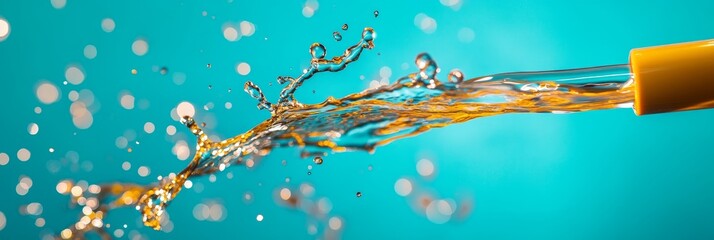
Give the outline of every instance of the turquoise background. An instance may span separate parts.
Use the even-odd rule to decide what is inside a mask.
[[[54,9],[48,0],[15,1],[0,0],[0,17],[10,22],[11,33],[0,45],[0,121],[3,128],[0,139],[0,151],[10,155],[10,163],[0,167],[0,211],[8,218],[0,239],[33,239],[57,233],[77,220],[80,209],[68,208],[69,198],[54,191],[58,181],[68,179],[99,183],[119,181],[149,184],[158,176],[181,170],[187,163],[170,154],[174,142],[189,132],[179,126],[176,139],[165,135],[167,125],[180,126],[168,114],[180,101],[190,101],[197,107],[196,119],[211,122],[207,132],[226,138],[246,131],[270,115],[255,108],[255,101],[241,91],[244,81],[253,80],[273,102],[281,89],[274,79],[279,75],[297,75],[309,62],[308,45],[322,41],[331,57],[358,41],[362,27],[372,26],[377,32],[376,46],[343,72],[320,74],[298,90],[297,99],[312,104],[331,96],[342,96],[365,89],[383,66],[392,68],[391,80],[416,70],[412,60],[420,52],[429,52],[445,72],[455,67],[463,70],[467,78],[498,72],[559,69],[625,63],[630,48],[714,38],[714,1],[464,1],[458,12],[435,1],[319,1],[319,7],[312,18],[302,16],[303,1],[114,1],[68,0],[64,9]],[[170,233],[156,232],[142,226],[137,213],[130,208],[112,212],[107,220],[114,229],[126,222],[128,231],[135,230],[151,239],[240,238],[316,238],[306,232],[309,217],[305,213],[276,205],[273,195],[276,188],[308,182],[316,187],[316,195],[331,198],[334,213],[344,218],[343,238],[460,239],[714,239],[714,167],[712,109],[637,117],[629,109],[621,109],[569,114],[511,114],[480,119],[432,131],[378,148],[375,153],[355,152],[331,154],[307,176],[305,167],[312,162],[299,158],[299,149],[280,149],[267,156],[256,169],[232,168],[234,178],[229,180],[223,172],[213,184],[206,177],[193,181],[204,185],[204,191],[184,190],[168,209],[175,227]],[[466,220],[435,224],[410,207],[409,200],[394,193],[394,182],[401,177],[413,178],[418,187],[447,198],[471,197],[475,206]],[[67,93],[89,88],[101,106],[90,129],[79,130],[72,124]],[[221,222],[196,221],[192,213],[194,206],[207,199],[225,204],[227,217]],[[222,24],[248,20],[256,26],[255,34],[230,43],[222,36]],[[61,100],[48,106],[38,102],[34,88],[44,79],[60,87]],[[88,161],[94,165],[90,172],[66,162],[57,173],[48,172],[47,161],[60,161],[69,150],[79,153],[79,164]],[[126,90],[150,103],[148,109],[125,110],[119,103],[119,95]],[[20,215],[19,207],[32,202],[42,202],[45,227],[34,226],[35,216]],[[87,77],[81,85],[62,85],[66,66],[79,64]],[[416,173],[415,162],[424,156],[434,161],[438,173],[433,179],[423,179]],[[141,145],[132,145],[133,153],[115,147],[115,139],[129,129],[135,130]],[[437,30],[428,35],[414,25],[414,16],[423,12],[437,21]],[[20,197],[14,190],[21,175],[29,176],[34,183],[28,194]],[[136,38],[146,39],[150,47],[146,56],[134,56],[130,47]],[[462,43],[456,33],[465,26],[476,33],[473,42]],[[101,30],[100,21],[107,17],[115,20],[117,28],[109,34]],[[98,56],[90,61],[82,55],[87,43],[97,46]],[[252,69],[246,77],[235,73],[236,63],[248,62]],[[21,147],[32,152],[30,161],[20,162],[15,155]],[[331,37],[345,22],[350,26],[339,43]],[[186,82],[179,86],[171,81],[173,72],[186,73]],[[150,167],[150,177],[139,177],[135,168],[142,165]],[[153,134],[143,133],[143,124],[149,120],[157,126]],[[29,135],[26,128],[33,121],[41,127],[38,135]],[[242,201],[246,190],[255,194],[252,203]],[[169,68],[167,76],[151,70],[153,66]],[[120,169],[124,160],[133,163],[130,172]],[[217,106],[208,112],[201,107],[211,101]],[[230,111],[222,106],[227,100],[234,104]],[[257,213],[266,216],[262,223],[255,220]],[[40,115],[32,111],[37,105],[43,108]],[[371,13],[380,10],[377,19]]]

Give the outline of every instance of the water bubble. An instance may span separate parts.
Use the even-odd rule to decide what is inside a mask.
[[[321,44],[316,42],[317,43],[313,43],[310,47],[310,53],[314,60],[315,59],[324,59],[324,58],[326,55],[326,51],[325,47]]]
[[[56,9],[61,9],[65,7],[67,1],[65,0],[50,0],[51,5]]]
[[[431,65],[432,59],[429,54],[425,53],[421,53],[416,57],[415,62],[417,66],[420,70],[425,70],[430,63]]]
[[[195,109],[193,105],[190,102],[184,101],[177,105],[176,110],[178,116],[185,117],[183,116],[193,117],[195,113]]]
[[[316,156],[313,160],[313,162],[319,165],[323,163],[323,158],[319,156]]]
[[[209,63],[206,65],[207,69],[211,69],[212,65]]]
[[[84,56],[88,59],[94,59],[97,55],[97,48],[93,45],[86,45],[83,51]]]
[[[114,31],[116,25],[113,19],[109,18],[104,18],[101,22],[101,26],[102,30],[108,33]]]
[[[400,196],[405,196],[409,195],[412,191],[413,187],[411,181],[408,181],[410,180],[404,178],[400,178],[395,182],[394,189],[396,193]]]
[[[30,123],[28,126],[28,133],[31,135],[36,135],[38,133],[39,129],[39,127],[37,123]]]
[[[349,28],[348,24],[344,23],[346,24],[343,24],[341,29],[344,30],[348,30],[348,26]]]
[[[432,59],[429,54],[425,53],[420,53],[416,58],[415,62],[417,66],[420,70],[419,75],[423,80],[430,80],[435,78],[437,71],[438,73],[438,68],[436,64]]]
[[[328,225],[330,229],[335,230],[340,230],[342,227],[342,220],[338,217],[331,217],[328,221]]]
[[[8,164],[9,160],[9,155],[7,153],[1,152],[0,153],[0,166],[2,166]]]
[[[59,97],[59,91],[57,87],[51,83],[49,82],[43,82],[37,87],[36,91],[36,95],[37,97],[40,101],[41,102],[45,104],[49,104],[53,103],[57,101]]]
[[[373,13],[375,18],[379,16],[379,11],[377,10],[376,9]]]
[[[162,67],[160,70],[160,74],[162,75],[166,75],[168,72],[168,68],[166,67]]]
[[[375,32],[372,28],[368,27],[363,30],[362,37],[365,41],[373,41],[376,36],[376,34]]]
[[[230,25],[227,25],[223,27],[223,35],[225,39],[231,42],[234,42],[239,40],[240,39],[240,35],[237,29],[234,27]]]
[[[357,192],[356,194],[356,198],[357,196],[358,198],[362,196],[362,193],[361,192]]]
[[[253,35],[255,31],[255,25],[252,23],[248,21],[241,21],[239,25],[240,27],[240,31],[241,35],[248,37]]]
[[[342,40],[342,36],[339,32],[335,31],[334,33],[333,31],[333,37],[336,41],[340,41]]]
[[[132,51],[135,55],[139,56],[143,56],[148,52],[149,48],[148,42],[146,40],[142,39],[136,39],[133,43],[131,47],[132,47]]]
[[[422,159],[417,162],[416,166],[418,174],[424,177],[428,177],[433,175],[435,171],[435,167],[433,163],[433,162],[428,159]]]
[[[0,41],[2,41],[6,39],[9,35],[11,30],[10,25],[7,20],[4,19],[0,17]]]
[[[236,72],[239,74],[244,76],[250,73],[251,69],[251,67],[248,63],[244,62],[242,62],[236,65]]]
[[[65,73],[65,77],[68,82],[74,85],[78,85],[82,83],[85,79],[85,75],[83,71],[77,66],[70,66],[66,68]]]
[[[0,230],[3,230],[5,228],[7,219],[6,220],[6,215],[5,217],[4,213],[0,212]]]
[[[29,160],[31,156],[31,152],[27,149],[26,148],[22,148],[18,150],[17,155],[18,160],[24,162]]]
[[[437,28],[437,24],[436,20],[423,13],[420,13],[415,16],[414,21],[415,26],[422,30],[425,33],[429,34],[434,33]]]
[[[456,83],[460,83],[463,81],[464,77],[463,73],[459,70],[458,69],[454,69],[448,74],[448,78],[449,82]]]

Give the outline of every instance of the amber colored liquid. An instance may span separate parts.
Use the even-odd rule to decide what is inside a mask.
[[[247,82],[244,90],[259,101],[258,107],[272,112],[271,117],[247,132],[218,142],[210,140],[200,127],[190,117],[183,117],[182,122],[197,138],[197,149],[190,164],[177,174],[164,177],[160,182],[148,186],[120,183],[101,185],[101,191],[97,196],[99,203],[90,214],[83,214],[78,222],[65,230],[71,238],[82,237],[86,231],[95,231],[105,238],[112,238],[104,230],[101,221],[112,209],[133,205],[141,214],[145,225],[157,230],[161,229],[161,220],[169,204],[178,194],[186,181],[191,178],[222,171],[231,166],[244,164],[256,157],[265,156],[275,147],[299,147],[303,149],[303,157],[325,153],[358,150],[372,151],[376,147],[404,137],[412,136],[428,130],[466,121],[476,118],[507,113],[561,113],[614,108],[631,106],[633,98],[633,88],[628,69],[624,65],[562,71],[531,73],[511,73],[475,78],[463,81],[461,72],[451,72],[448,82],[441,82],[435,77],[438,70],[436,63],[426,54],[420,54],[415,61],[420,71],[399,79],[393,84],[352,94],[340,99],[330,98],[319,104],[308,105],[299,103],[293,95],[303,82],[319,72],[340,71],[351,62],[356,61],[362,51],[373,47],[374,33],[372,29],[366,28],[360,41],[346,51],[344,55],[327,60],[319,53],[325,49],[320,45],[315,45],[310,49],[313,54],[312,65],[299,78],[279,77],[279,82],[288,83],[276,104],[268,102],[256,84]],[[84,192],[72,199],[86,198],[89,193]]]

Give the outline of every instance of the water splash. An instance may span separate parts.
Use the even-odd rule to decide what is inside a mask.
[[[126,184],[110,184],[101,187],[104,198],[110,196],[122,200],[112,201],[101,200],[92,216],[100,219],[112,209],[125,206],[135,206],[139,211],[146,226],[159,230],[167,207],[180,191],[186,181],[190,178],[222,171],[229,167],[249,162],[266,155],[275,147],[299,147],[303,149],[302,157],[319,156],[331,152],[354,150],[374,151],[375,147],[429,130],[482,117],[515,112],[537,112],[560,113],[614,108],[631,106],[633,98],[633,85],[627,64],[584,69],[527,73],[506,73],[463,80],[464,76],[460,71],[452,71],[448,76],[450,81],[442,82],[435,77],[440,71],[435,61],[426,53],[420,54],[414,59],[419,71],[400,78],[393,84],[370,89],[338,99],[331,97],[319,104],[300,104],[293,95],[303,82],[320,72],[335,72],[344,69],[348,64],[357,60],[364,49],[373,49],[376,35],[373,29],[365,28],[360,41],[346,50],[344,54],[325,60],[326,50],[319,42],[309,47],[312,58],[310,67],[297,77],[278,77],[278,83],[289,83],[282,91],[276,105],[268,102],[259,87],[251,82],[247,82],[244,89],[252,97],[258,100],[258,108],[271,110],[271,117],[245,133],[220,141],[211,141],[191,117],[183,117],[181,121],[197,138],[196,152],[190,164],[179,173],[164,177],[157,185],[141,186]],[[64,230],[71,231],[70,236],[79,236],[88,231],[103,231],[101,227],[82,225],[90,215],[84,215],[76,225]]]
[[[246,87],[251,89],[251,91],[246,90],[251,96],[259,100],[258,109],[269,109],[274,116],[277,113],[293,107],[303,106],[295,100],[294,93],[304,82],[312,77],[317,73],[322,72],[335,72],[343,70],[350,62],[356,62],[364,49],[372,49],[374,46],[374,41],[376,34],[372,28],[367,27],[363,30],[361,40],[356,44],[348,48],[343,55],[333,57],[332,59],[325,59],[327,52],[325,47],[319,43],[313,43],[310,47],[310,53],[312,58],[310,67],[304,70],[302,74],[296,78],[285,76],[279,76],[276,81],[280,84],[289,83],[281,92],[277,104],[273,105],[262,97],[262,93],[259,87],[252,83],[246,83]]]

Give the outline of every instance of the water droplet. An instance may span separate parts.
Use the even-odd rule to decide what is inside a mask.
[[[342,30],[348,30],[348,26],[349,28],[348,23],[347,25],[346,23],[342,25]]]
[[[357,192],[356,195],[358,198],[362,196],[362,193],[361,192]]]
[[[206,65],[207,69],[209,69],[213,66],[209,63]]]
[[[283,84],[287,82],[291,82],[295,80],[291,77],[287,76],[282,77],[284,76],[279,76],[278,78],[277,76],[277,81],[279,84]]]
[[[379,16],[379,11],[377,10],[375,10],[374,13],[373,12],[375,18]]]
[[[314,157],[313,162],[319,165],[321,165],[323,162],[323,158],[319,156],[315,156],[317,157]]]
[[[416,58],[415,62],[417,66],[420,70],[419,72],[419,76],[422,80],[427,81],[432,80],[435,78],[437,71],[438,73],[438,68],[436,64],[432,59],[429,54],[425,53],[420,53]]]
[[[260,97],[260,91],[258,87],[253,83],[249,81],[245,83],[244,87],[244,91],[250,95],[252,97],[256,99],[259,99]]]
[[[431,65],[432,59],[429,54],[425,53],[421,53],[416,57],[415,62],[417,66],[420,70],[425,70],[430,63]]]
[[[371,28],[368,27],[363,30],[362,37],[365,41],[369,41],[367,42],[373,41],[376,36],[375,31]]]
[[[448,74],[448,78],[449,82],[456,83],[460,83],[462,82],[464,77],[463,73],[459,70],[458,69],[454,69]]]
[[[162,75],[166,75],[168,72],[168,68],[166,67],[162,67],[160,70],[160,74]]]
[[[311,175],[311,171],[309,171],[308,170],[307,175]]]
[[[339,32],[335,31],[334,33],[333,31],[333,37],[336,41],[340,41],[342,40],[342,36]]]
[[[324,46],[322,44],[318,43],[313,43],[310,47],[310,54],[312,55],[313,59],[324,59],[324,58],[326,55],[326,50]]]
[[[258,109],[271,109],[272,104],[266,100],[266,99],[259,87],[250,81],[247,81],[244,85],[244,91],[250,95],[253,98],[259,101],[258,105]]]
[[[208,85],[208,89],[211,90],[212,89],[212,85]]]

